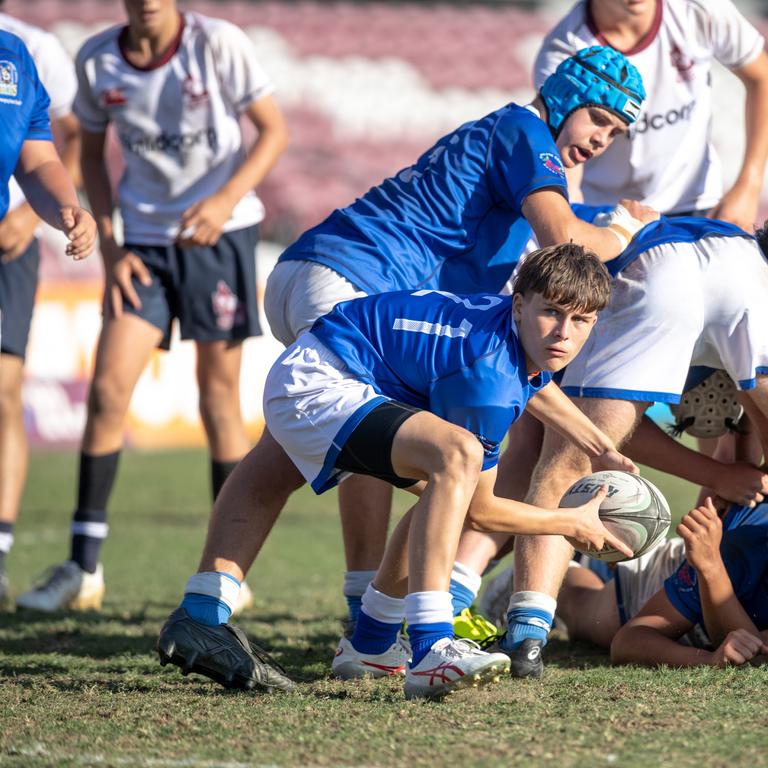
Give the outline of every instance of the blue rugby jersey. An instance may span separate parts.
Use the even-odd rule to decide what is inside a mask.
[[[0,29],[0,125],[2,129],[2,151],[0,155],[0,219],[6,214],[9,202],[8,183],[15,170],[23,144],[27,140],[53,140],[48,112],[50,100],[39,78],[34,63],[21,38]]]
[[[511,315],[512,297],[493,295],[459,296],[446,292],[424,290],[381,294],[340,303],[329,314],[317,319],[310,332],[342,360],[353,375],[368,383],[382,395],[430,412],[475,434],[485,450],[483,470],[497,465],[500,443],[509,427],[521,414],[530,398],[551,380],[551,374],[543,371],[529,381],[524,350],[516,334]]]
[[[657,246],[671,242],[690,243],[710,237],[741,237],[754,239],[754,237],[735,225],[724,221],[697,217],[667,217],[662,216],[659,220],[651,223],[638,232],[624,251],[614,259],[605,264],[613,277],[627,267],[643,253]],[[584,207],[586,212],[590,207]]]
[[[736,595],[757,628],[761,630],[768,629],[768,502],[751,509],[747,507],[731,507],[723,522],[724,531],[720,551]],[[673,575],[665,579],[664,588],[667,596],[674,607],[687,619],[695,624],[703,624],[703,613],[696,570],[685,560]]]
[[[442,138],[414,164],[374,187],[350,206],[335,211],[322,223],[308,231],[283,253],[280,260],[307,260],[320,263],[343,275],[358,288],[370,294],[427,287],[467,293],[496,292],[504,286],[532,232],[521,211],[525,197],[537,190],[553,186],[567,198],[567,187],[561,158],[546,124],[528,109],[510,104],[478,120],[467,123]]]

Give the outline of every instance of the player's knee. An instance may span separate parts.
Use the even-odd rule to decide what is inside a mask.
[[[108,377],[95,377],[91,385],[88,401],[89,416],[102,419],[122,418],[126,411],[130,400],[131,390],[121,385]]]
[[[21,385],[14,382],[2,382],[0,385],[0,421],[12,418],[20,413],[23,409],[22,400]]]
[[[216,387],[210,387],[200,391],[199,406],[200,415],[206,425],[215,429],[226,429],[228,425],[240,423],[239,397],[236,388]]]
[[[476,483],[482,468],[484,454],[482,446],[475,436],[463,429],[452,429],[445,436],[441,436],[439,448],[439,458],[437,472],[442,475],[460,482],[471,482]]]

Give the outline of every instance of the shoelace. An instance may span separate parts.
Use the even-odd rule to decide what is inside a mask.
[[[443,652],[446,657],[453,658],[461,658],[466,655],[467,652],[478,651],[482,650],[479,644],[472,640],[464,638],[452,640],[452,641],[444,647]]]

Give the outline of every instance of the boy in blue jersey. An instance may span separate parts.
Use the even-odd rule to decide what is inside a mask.
[[[0,30],[0,122],[3,126],[3,143],[0,155],[0,219],[6,214],[9,202],[8,180],[14,175],[36,213],[50,225],[64,232],[69,241],[65,252],[76,260],[86,257],[94,246],[96,229],[92,216],[80,207],[74,187],[53,145],[48,109],[50,100],[40,81],[33,61],[22,41],[13,34]]]
[[[666,579],[662,588],[618,631],[611,644],[611,656],[615,663],[682,666],[701,665],[717,666],[740,665],[768,652],[768,502],[754,507],[731,507],[722,523],[711,500],[707,498],[705,503],[688,513],[676,529],[685,544],[686,559],[673,574]],[[702,649],[678,641],[695,627],[703,627],[710,646]]]
[[[762,229],[755,238],[731,224],[710,219],[680,218],[666,219],[648,225],[618,259],[608,265],[615,278],[611,302],[579,358],[567,369],[562,382],[563,391],[573,397],[578,407],[620,446],[630,437],[651,402],[678,402],[692,364],[725,370],[736,383],[745,409],[756,421],[764,455],[768,455],[768,308],[764,299],[768,288],[768,230]],[[572,551],[563,539],[539,537],[516,542],[515,586],[520,591],[511,597],[508,614],[509,630],[501,647],[512,656],[512,672],[518,676],[540,676],[542,668],[541,652],[555,611],[557,595]],[[558,500],[567,487],[590,469],[587,458],[547,430],[529,498],[542,506]],[[531,659],[526,655],[537,647],[538,651]]]
[[[264,403],[267,425],[304,479],[320,494],[351,473],[370,475],[413,491],[420,498],[393,533],[374,583],[367,587],[353,638],[343,638],[334,660],[334,673],[343,678],[402,673],[406,667],[406,697],[438,697],[457,687],[488,682],[509,666],[504,654],[487,654],[468,641],[453,641],[451,597],[447,589],[456,547],[465,519],[476,528],[514,533],[559,533],[598,547],[608,541],[627,551],[600,523],[596,513],[605,489],[576,513],[551,508],[545,509],[494,497],[493,489],[500,444],[509,426],[526,409],[590,454],[595,466],[635,470],[634,465],[615,450],[612,442],[575,408],[550,379],[580,351],[609,295],[609,276],[597,257],[574,244],[538,250],[521,267],[514,296],[481,295],[461,296],[438,290],[392,293],[344,302],[318,321],[279,357],[266,379]],[[248,563],[241,560],[232,532],[229,540],[218,540],[216,553],[208,553],[215,567],[190,577],[182,605],[168,620],[157,643],[161,658],[236,687],[286,686],[276,672],[248,653],[247,642],[236,639],[225,623]],[[243,504],[230,485],[225,487],[216,508]],[[408,624],[412,659],[397,636],[404,617]]]
[[[301,236],[281,257],[265,288],[265,311],[273,334],[287,346],[339,301],[388,291],[433,288],[464,293],[498,292],[507,281],[532,229],[543,246],[572,241],[581,243],[606,259],[618,254],[641,222],[653,219],[656,213],[630,202],[614,213],[614,228],[595,227],[574,217],[568,205],[564,170],[598,156],[636,119],[636,109],[645,96],[641,80],[622,54],[596,46],[564,62],[529,106],[507,105],[444,136],[409,168],[403,169]],[[353,621],[363,593],[381,559],[388,526],[391,487],[370,478],[351,478],[339,491],[347,567],[344,589]],[[290,461],[267,433],[257,447],[262,466],[283,467],[287,477]],[[248,481],[253,491],[272,480],[252,474]],[[278,495],[273,510],[282,504]]]

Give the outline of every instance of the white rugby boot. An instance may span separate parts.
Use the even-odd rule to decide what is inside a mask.
[[[18,597],[16,603],[18,608],[47,612],[66,610],[83,611],[100,610],[105,590],[102,564],[98,565],[96,571],[92,574],[81,569],[76,562],[69,560],[48,570],[41,583]]]
[[[461,688],[482,686],[492,682],[498,682],[501,675],[509,672],[510,660],[505,654],[484,652],[473,640],[444,638],[435,643],[421,661],[415,666],[407,666],[405,683],[405,699],[428,698],[439,698]]]
[[[365,654],[356,650],[348,638],[342,636],[332,664],[332,676],[342,679],[355,679],[365,677],[372,677],[376,678],[404,674],[409,657],[409,651],[399,639],[381,654]]]

